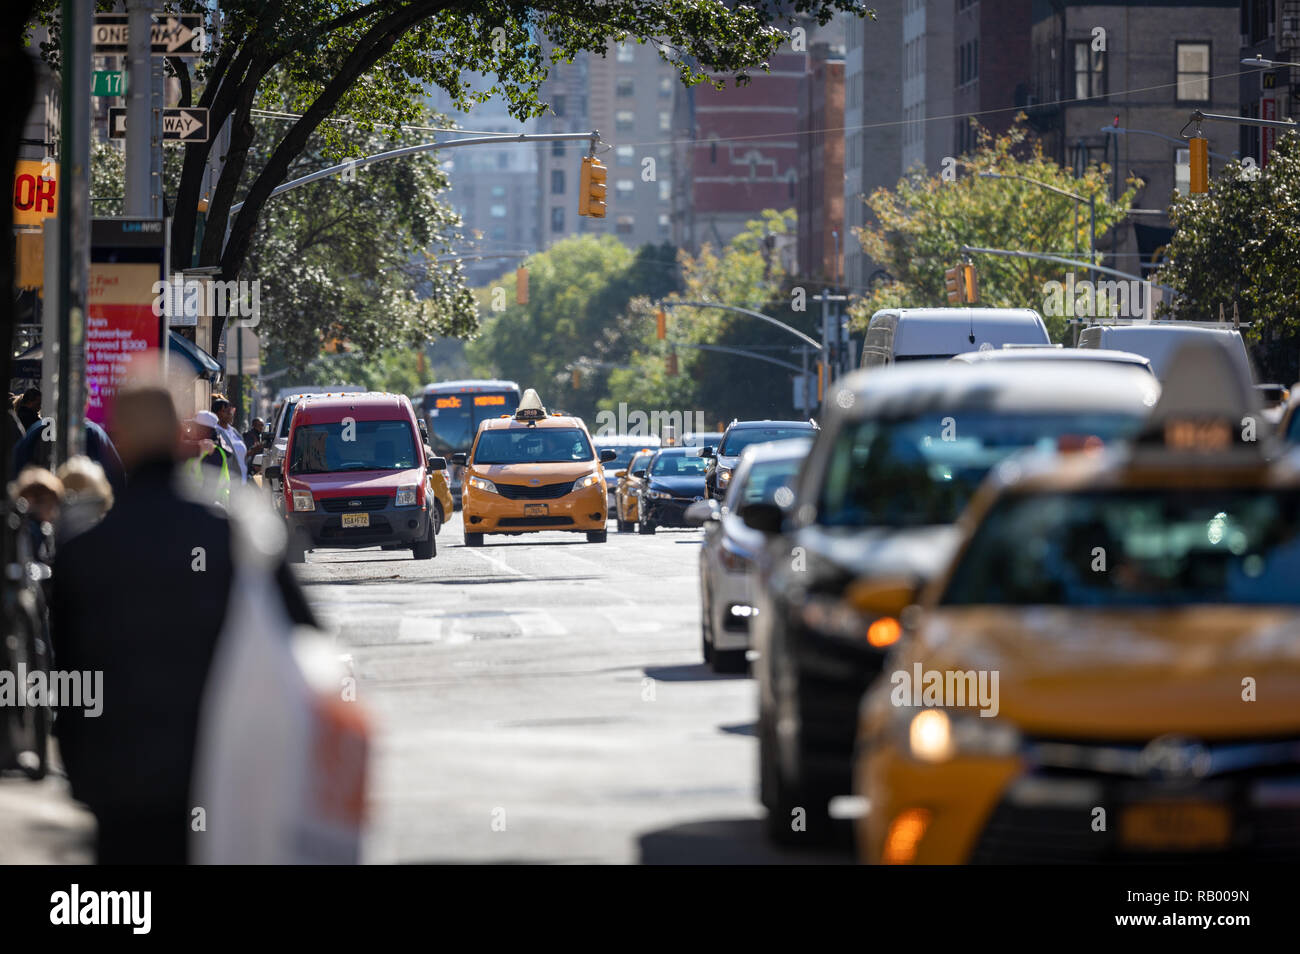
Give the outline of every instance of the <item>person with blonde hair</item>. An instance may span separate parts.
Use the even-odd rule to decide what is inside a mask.
[[[113,505],[114,494],[103,468],[88,457],[79,455],[70,459],[60,466],[57,475],[64,488],[62,513],[58,528],[58,541],[62,543],[95,525]]]

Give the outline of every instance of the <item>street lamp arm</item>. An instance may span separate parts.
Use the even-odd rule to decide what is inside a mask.
[[[273,189],[268,198],[337,174],[349,169],[354,169],[377,162],[403,157],[419,153],[465,146],[553,141],[589,140],[594,143],[600,141],[598,131],[587,133],[529,134],[475,137],[431,142],[404,147],[356,159],[351,159],[282,184]],[[230,211],[231,218],[241,209],[245,202],[232,204]]]
[[[822,351],[822,344],[787,324],[760,312],[737,306],[722,304],[714,302],[683,301],[659,302],[659,307],[667,308],[678,307],[689,307],[712,308],[731,311],[757,318],[776,326],[795,336],[818,351]]]
[[[1147,282],[1153,286],[1177,295],[1178,291],[1170,286],[1150,281],[1142,276],[1124,272],[1111,268],[1049,254],[1010,250],[985,248],[963,245],[960,250],[964,254],[979,254],[1046,261],[1078,267],[1126,279]]]
[[[978,174],[981,178],[1013,179],[1033,184],[1052,192],[1072,199],[1076,201],[1087,202],[1089,198],[1026,176],[1015,174],[1006,174],[986,171]]]

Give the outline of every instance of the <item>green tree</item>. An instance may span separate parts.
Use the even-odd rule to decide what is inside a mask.
[[[1077,246],[1080,260],[1087,260],[1088,206],[1024,181],[979,177],[985,172],[1020,176],[1095,199],[1097,244],[1101,245],[1106,232],[1122,221],[1138,187],[1134,180],[1115,201],[1109,198],[1107,165],[1091,166],[1080,179],[1043,154],[1039,142],[1032,141],[1022,113],[1005,133],[994,135],[976,124],[977,148],[947,168],[932,174],[917,168],[901,179],[893,190],[877,189],[866,201],[875,220],[855,231],[867,255],[886,269],[894,280],[879,285],[850,308],[855,327],[864,328],[875,309],[903,304],[914,307],[947,305],[944,271],[960,263],[962,245],[1051,253],[1069,257]],[[1048,282],[1063,281],[1070,267],[1041,261],[989,256],[976,257],[981,305],[1036,308],[1043,313]],[[1043,314],[1054,340],[1062,340],[1067,326],[1065,317]]]
[[[716,309],[677,306],[669,311],[667,341],[655,337],[655,310],[649,300],[636,300],[631,308],[640,341],[629,368],[613,372],[602,409],[615,410],[621,401],[638,410],[700,411],[709,429],[737,417],[784,417],[792,412],[791,372],[755,359],[699,347],[717,346],[759,350],[764,355],[798,364],[797,356],[786,350],[799,344],[787,333],[752,317]],[[681,254],[683,291],[669,298],[684,301],[712,300],[761,312],[812,334],[814,303],[806,289],[800,297],[804,310],[793,310],[796,299],[779,250],[795,237],[795,211],[765,210],[721,250],[706,244],[697,255]],[[667,375],[666,355],[676,349],[679,375]]]
[[[1300,135],[1290,131],[1281,136],[1265,168],[1251,168],[1233,160],[1211,183],[1208,194],[1175,196],[1170,206],[1170,220],[1175,230],[1156,280],[1177,290],[1173,304],[1161,303],[1156,313],[1181,319],[1217,320],[1221,313],[1231,318],[1235,306],[1242,321],[1251,323],[1246,335],[1252,346],[1257,370],[1263,380],[1289,383],[1300,377],[1300,302],[1295,294],[1300,285],[1300,264],[1295,255],[1296,237],[1300,232]]]
[[[520,306],[515,300],[516,285],[513,271],[478,292],[484,331],[466,349],[472,367],[480,374],[496,374],[537,389],[546,404],[589,418],[593,415],[611,369],[626,363],[639,334],[628,305],[636,294],[658,297],[677,288],[674,248],[670,245],[646,245],[633,253],[612,236],[580,236],[567,238],[524,262],[529,274],[529,302]],[[579,373],[578,387],[573,387],[573,370]]]

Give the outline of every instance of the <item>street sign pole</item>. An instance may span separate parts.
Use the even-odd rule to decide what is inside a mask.
[[[130,217],[153,218],[152,188],[151,105],[153,86],[151,72],[151,50],[152,0],[127,0],[128,29],[125,176],[125,214]]]
[[[62,0],[62,87],[60,181],[58,192],[59,254],[57,399],[54,456],[56,465],[81,452],[83,442],[85,323],[89,274],[89,214],[90,98],[84,95],[90,84],[93,0]]]
[[[149,182],[149,217],[154,218],[163,218],[163,181],[162,116],[165,103],[165,80],[164,57],[150,54],[151,94],[149,120],[150,177]]]

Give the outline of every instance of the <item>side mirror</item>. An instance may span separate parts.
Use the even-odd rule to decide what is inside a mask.
[[[711,446],[706,445],[699,448],[696,456],[703,458],[715,458],[716,454],[715,449]]]
[[[719,507],[716,500],[711,499],[705,499],[693,503],[686,508],[683,515],[685,522],[693,526],[700,526],[719,519]]]
[[[903,578],[857,579],[846,588],[845,598],[848,603],[866,615],[900,617],[905,609],[916,602],[920,588],[915,580]]]
[[[745,525],[766,535],[774,535],[780,532],[786,516],[782,508],[776,504],[762,503],[756,503],[740,508],[737,514]]]
[[[263,475],[265,479],[276,480],[283,480],[283,474],[281,466],[277,465],[273,465],[266,468]]]
[[[609,449],[602,449],[599,453],[599,459],[601,463],[607,463],[616,460],[618,456],[617,450]]]
[[[428,469],[431,471],[447,471],[447,460],[443,457],[430,454],[428,457]]]
[[[644,478],[646,475],[646,471],[644,467],[643,468],[630,471],[632,477],[637,478]]]
[[[625,468],[614,472],[614,478],[622,478],[626,476],[628,472]]]
[[[466,466],[467,462],[467,453],[463,452],[457,452],[452,454],[451,459],[451,463],[458,466]]]

